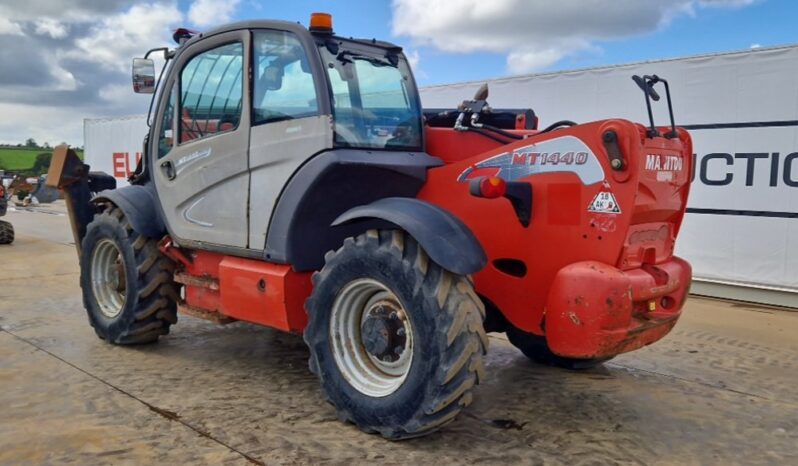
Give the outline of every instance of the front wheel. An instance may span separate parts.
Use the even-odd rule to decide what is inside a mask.
[[[135,232],[121,210],[114,206],[108,206],[105,211],[97,215],[87,227],[86,234],[81,243],[81,284],[84,304],[91,324],[99,337],[113,344],[137,344],[155,342],[159,336],[168,333],[170,325],[176,323],[176,304],[178,297],[176,286],[173,280],[173,263],[159,251],[156,240],[144,237]]]
[[[455,418],[460,411],[472,401],[472,389],[482,377],[487,338],[483,328],[484,308],[467,277],[452,274],[430,260],[425,252],[412,237],[399,230],[370,231],[355,238],[349,238],[338,251],[327,253],[325,267],[313,277],[314,290],[306,305],[309,316],[309,324],[304,335],[311,352],[310,369],[319,376],[323,394],[335,407],[341,420],[352,422],[366,432],[378,432],[387,438],[398,439],[420,436],[434,431]]]
[[[524,332],[515,328],[510,328],[507,332],[507,336],[511,344],[518,348],[523,354],[536,363],[573,370],[583,370],[595,367],[611,359],[611,357],[603,358],[570,358],[557,355],[552,352],[549,348],[544,337]]]

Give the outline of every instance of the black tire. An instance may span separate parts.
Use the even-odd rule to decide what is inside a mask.
[[[14,229],[12,224],[6,221],[0,220],[0,244],[10,244],[14,242],[15,236]]]
[[[606,358],[592,358],[584,359],[563,357],[555,354],[548,348],[545,337],[524,332],[515,328],[510,328],[507,332],[508,340],[531,360],[540,364],[572,370],[584,370],[593,368],[613,358],[610,357]]]
[[[341,248],[327,253],[324,268],[313,276],[314,289],[306,304],[310,322],[303,336],[310,349],[309,369],[319,377],[323,395],[336,409],[340,420],[353,423],[366,432],[379,434],[390,439],[401,439],[426,435],[452,421],[472,400],[472,389],[484,376],[483,355],[487,352],[488,341],[483,326],[485,310],[468,277],[452,274],[430,260],[425,252],[414,239],[404,232],[396,230],[370,231],[355,238],[347,238]],[[333,354],[330,332],[332,308],[338,294],[346,285],[361,279],[372,279],[387,287],[399,301],[412,324],[413,352],[406,378],[394,392],[385,396],[369,396],[352,386],[342,374]]]
[[[157,241],[140,235],[133,230],[121,210],[114,206],[108,206],[104,212],[97,214],[88,226],[83,240],[80,260],[81,270],[81,284],[84,305],[87,311],[90,323],[99,337],[111,343],[121,345],[151,343],[169,332],[169,326],[177,322],[176,304],[178,299],[177,288],[173,280],[174,264],[158,250]],[[118,253],[118,273],[124,273],[125,288],[118,293],[125,296],[118,315],[110,317],[102,311],[92,284],[92,259],[101,243],[107,244],[112,242]]]

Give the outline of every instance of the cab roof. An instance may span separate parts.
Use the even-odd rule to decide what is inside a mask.
[[[305,26],[300,23],[281,20],[247,20],[230,23],[204,32],[198,33],[190,39],[184,43],[181,47],[202,39],[208,37],[232,31],[247,29],[273,29],[289,31],[299,35],[309,35],[316,39],[323,39],[330,38],[336,40],[343,40],[357,42],[364,45],[368,45],[391,50],[397,52],[401,51],[402,47],[390,42],[374,39],[357,38],[311,32]]]

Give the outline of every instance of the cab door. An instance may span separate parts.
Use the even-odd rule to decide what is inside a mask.
[[[308,159],[333,145],[333,137],[326,82],[316,44],[300,26],[287,30],[261,29],[253,30],[252,99],[252,125],[250,133],[250,147],[251,187],[249,205],[250,226],[249,231],[250,248],[263,250],[273,211],[280,195],[291,177]]]
[[[163,89],[168,90],[162,101],[163,110],[155,120],[157,141],[153,141],[153,177],[169,232],[179,244],[203,243],[227,247],[246,248],[248,235],[249,162],[248,157],[250,119],[248,94],[249,32],[245,30],[215,35],[188,46],[177,58]]]

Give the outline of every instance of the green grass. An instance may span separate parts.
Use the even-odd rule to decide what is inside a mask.
[[[26,170],[32,168],[36,157],[40,153],[48,152],[49,151],[38,149],[32,149],[0,148],[0,168],[11,171]]]
[[[19,171],[30,170],[33,166],[37,155],[41,153],[47,153],[53,151],[46,149],[14,148],[0,147],[0,168],[9,171]],[[83,158],[83,151],[78,151],[79,157]]]

